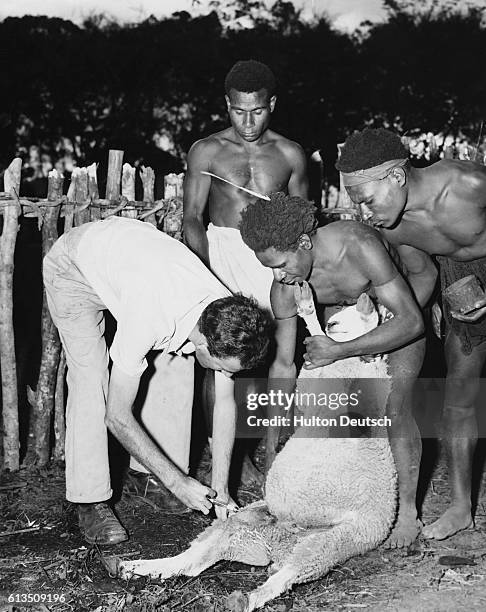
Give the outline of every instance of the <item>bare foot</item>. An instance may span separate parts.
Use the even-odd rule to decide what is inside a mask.
[[[249,456],[245,454],[242,464],[241,480],[241,484],[246,485],[255,485],[263,486],[265,479],[264,475],[260,472],[254,464]]]
[[[383,545],[385,548],[392,549],[409,547],[416,539],[420,533],[423,526],[422,522],[416,518],[415,512],[413,515],[401,515],[399,514],[396,522],[389,536]]]
[[[475,526],[471,517],[470,509],[464,507],[450,506],[441,517],[431,524],[424,527],[422,533],[425,538],[430,539],[442,540],[450,537],[460,531]]]

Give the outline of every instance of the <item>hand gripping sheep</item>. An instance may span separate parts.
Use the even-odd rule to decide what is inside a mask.
[[[226,603],[229,609],[238,612],[252,611],[291,588],[293,584],[314,580],[324,575],[335,566],[353,556],[372,550],[385,539],[394,519],[396,504],[396,473],[388,441],[383,438],[301,438],[297,431],[277,456],[267,476],[265,499],[247,506],[224,522],[217,520],[195,539],[186,551],[172,558],[133,561],[123,560],[118,562],[118,573],[123,579],[142,574],[166,580],[177,574],[195,576],[220,560],[236,561],[258,566],[269,566],[269,579],[254,591],[244,594],[238,591],[230,595]],[[377,317],[359,311],[370,306],[364,299],[352,308],[353,327],[360,327],[359,335],[367,331],[370,317],[377,325]],[[315,317],[311,329],[315,333],[323,333]],[[300,312],[310,326],[309,316],[301,308]],[[328,326],[330,331],[339,326],[330,322]],[[332,373],[326,374],[321,367],[321,376],[332,377]],[[358,358],[358,365],[368,366]],[[360,372],[354,372],[352,376],[360,376]]]

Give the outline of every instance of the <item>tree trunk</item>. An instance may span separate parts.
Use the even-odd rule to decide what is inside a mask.
[[[16,201],[11,201],[3,209],[3,228],[0,240],[0,356],[3,406],[2,410],[4,435],[3,444],[3,467],[15,471],[19,469],[19,428],[17,378],[13,321],[13,282],[15,245],[18,231],[18,216],[21,212],[20,207]],[[18,196],[20,191],[20,182],[22,162],[21,158],[16,158],[5,171],[4,178],[4,191]]]

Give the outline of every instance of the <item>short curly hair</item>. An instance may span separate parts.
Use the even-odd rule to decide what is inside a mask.
[[[341,152],[340,158],[335,165],[336,169],[344,173],[367,169],[381,164],[387,161],[397,159],[408,158],[408,151],[397,134],[383,128],[373,129],[367,128],[362,131],[354,133],[348,137]]]
[[[255,252],[261,252],[271,247],[281,252],[297,250],[299,238],[303,234],[311,234],[317,227],[316,208],[313,203],[297,196],[290,196],[280,192],[270,193],[270,201],[258,200],[249,204],[241,213],[241,219],[239,227],[243,241]]]
[[[232,89],[241,92],[252,93],[265,89],[270,98],[274,95],[276,88],[276,80],[274,75],[270,68],[264,63],[254,60],[246,60],[244,61],[238,61],[231,69],[228,73],[225,79],[225,93],[229,96]]]
[[[260,308],[255,300],[236,293],[235,295],[218,299],[210,303],[204,310],[199,321],[199,329],[206,338],[209,352],[213,357],[221,359],[234,357],[240,360],[242,368],[246,370],[255,368],[264,362],[269,349],[272,324],[269,313]]]

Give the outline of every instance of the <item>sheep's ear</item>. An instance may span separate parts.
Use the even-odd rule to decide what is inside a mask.
[[[362,293],[359,297],[357,303],[356,308],[357,306],[357,311],[363,314],[367,315],[371,314],[374,310],[374,305],[371,299],[366,293]]]

